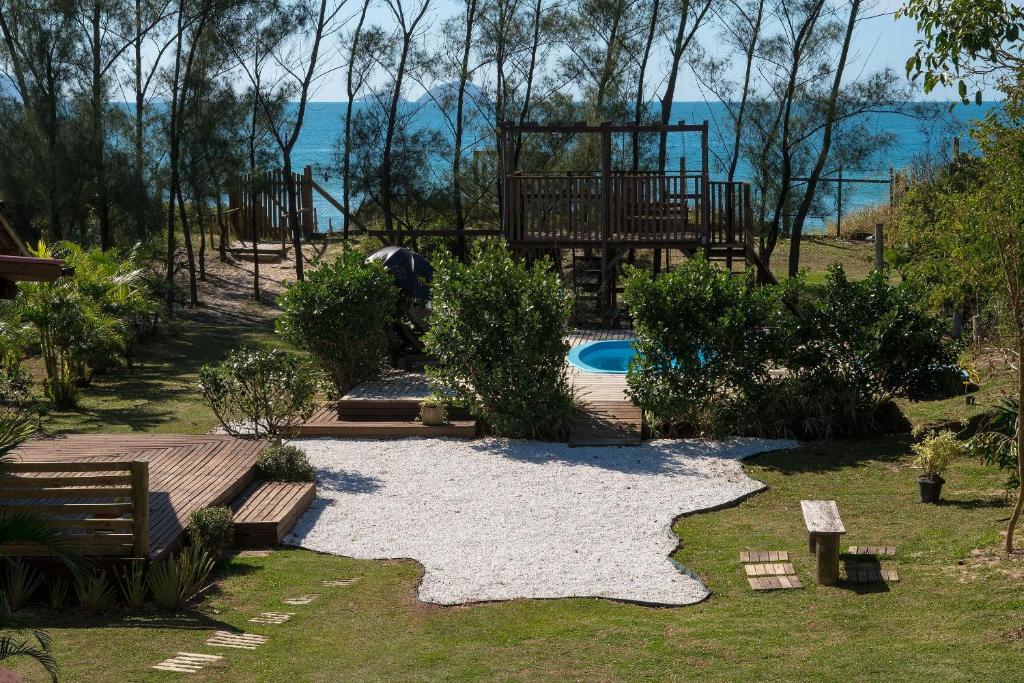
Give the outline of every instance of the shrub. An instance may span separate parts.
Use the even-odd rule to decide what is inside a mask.
[[[574,407],[566,366],[568,320],[572,309],[572,298],[560,279],[543,261],[529,267],[513,257],[504,244],[494,244],[481,249],[467,265],[450,258],[440,260],[434,272],[430,329],[423,339],[427,350],[438,362],[427,370],[433,386],[482,419],[490,430],[502,436],[529,438],[561,438],[568,434]]]
[[[68,582],[62,577],[57,576],[49,580],[47,586],[47,597],[49,605],[53,609],[59,609],[63,606],[66,599],[69,588]]]
[[[1019,397],[1009,396],[1001,399],[994,408],[986,412],[982,417],[977,432],[967,441],[967,449],[970,454],[978,458],[984,464],[995,467],[1007,473],[1006,487],[1008,492],[1019,487],[1017,445],[1017,433],[1019,417]]]
[[[923,471],[923,476],[933,478],[940,478],[955,458],[965,452],[964,444],[958,440],[953,432],[946,430],[935,434],[931,434],[911,447],[915,457],[913,465]]]
[[[850,281],[841,266],[833,265],[824,286],[813,300],[802,308],[788,365],[800,378],[831,386],[842,384],[856,388],[860,395],[883,401],[891,395],[902,393],[914,399],[931,395],[948,386],[955,358],[951,344],[946,340],[944,324],[924,311],[917,289],[908,284],[893,286],[878,272],[861,281]]]
[[[300,424],[311,416],[317,407],[315,401],[318,385],[315,374],[307,361],[296,354],[271,348],[249,349],[244,348],[233,351],[228,358],[215,366],[204,366],[199,372],[199,388],[207,402],[227,432],[236,435],[242,433],[260,436],[276,436]]]
[[[134,559],[129,566],[124,568],[115,575],[126,606],[132,609],[139,609],[144,603],[148,592],[148,588],[145,578],[145,566],[143,561]]]
[[[173,555],[159,562],[152,564],[148,576],[150,591],[158,606],[166,610],[180,610],[199,594],[214,565],[214,558],[208,551],[198,545],[192,545],[182,550],[177,556]]]
[[[209,507],[193,511],[190,517],[188,532],[193,543],[216,554],[230,546],[233,541],[233,516],[231,510],[226,507]]]
[[[108,609],[114,605],[117,599],[117,593],[106,577],[105,571],[97,574],[89,574],[78,577],[75,582],[75,589],[80,605],[87,609],[100,611]]]
[[[276,321],[276,328],[283,337],[312,356],[331,381],[336,395],[341,396],[357,383],[375,374],[385,360],[394,324],[398,319],[399,293],[392,276],[379,262],[369,262],[356,250],[347,250],[335,260],[307,274],[304,281],[291,284],[278,300],[283,311]]]
[[[12,611],[18,611],[29,602],[41,585],[43,578],[41,574],[30,566],[19,559],[14,559],[7,563],[4,585],[8,608]]]
[[[671,272],[652,277],[641,269],[628,270],[623,298],[633,316],[637,354],[627,373],[628,395],[651,416],[652,423],[673,432],[719,433],[737,427],[739,406],[771,382],[769,369],[781,357],[790,320],[779,298],[781,290],[770,288],[748,288],[745,282],[710,264],[700,253]]]
[[[267,447],[259,456],[256,465],[256,474],[258,479],[266,481],[306,482],[314,480],[314,470],[305,452],[297,447],[289,445]]]

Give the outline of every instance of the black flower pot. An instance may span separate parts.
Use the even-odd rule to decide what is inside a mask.
[[[920,499],[922,503],[936,504],[940,501],[942,487],[944,483],[944,479],[938,475],[932,475],[919,477]]]

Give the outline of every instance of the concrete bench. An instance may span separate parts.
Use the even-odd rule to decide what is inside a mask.
[[[840,537],[846,532],[835,501],[804,501],[800,503],[808,535],[808,550],[816,556],[816,580],[821,585],[836,585],[839,577],[839,553]]]

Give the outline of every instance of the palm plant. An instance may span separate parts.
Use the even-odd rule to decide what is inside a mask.
[[[1002,398],[995,407],[984,415],[978,432],[967,442],[968,452],[977,457],[984,464],[997,467],[1008,472],[1006,484],[1008,492],[1019,486],[1017,470],[1018,456],[1017,452],[1019,420],[1019,398],[1012,396]]]
[[[45,669],[54,683],[58,682],[59,666],[51,651],[51,638],[47,632],[40,630],[33,630],[33,634],[36,644],[28,640],[17,639],[13,634],[0,636],[0,661],[22,656],[34,659]]]

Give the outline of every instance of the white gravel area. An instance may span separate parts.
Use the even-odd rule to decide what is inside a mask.
[[[490,439],[474,441],[443,439],[365,440],[310,438],[291,442],[306,450],[318,472],[317,499],[284,542],[308,549],[362,559],[413,558],[426,569],[417,594],[425,602],[447,605],[522,598],[599,597],[663,605],[684,605],[702,601],[711,591],[697,578],[669,557],[679,542],[670,525],[678,515],[724,506],[765,487],[744,473],[739,460],[759,453],[796,446],[793,441],[742,439],[714,442],[695,440],[658,440],[636,447],[571,448],[561,444]]]

